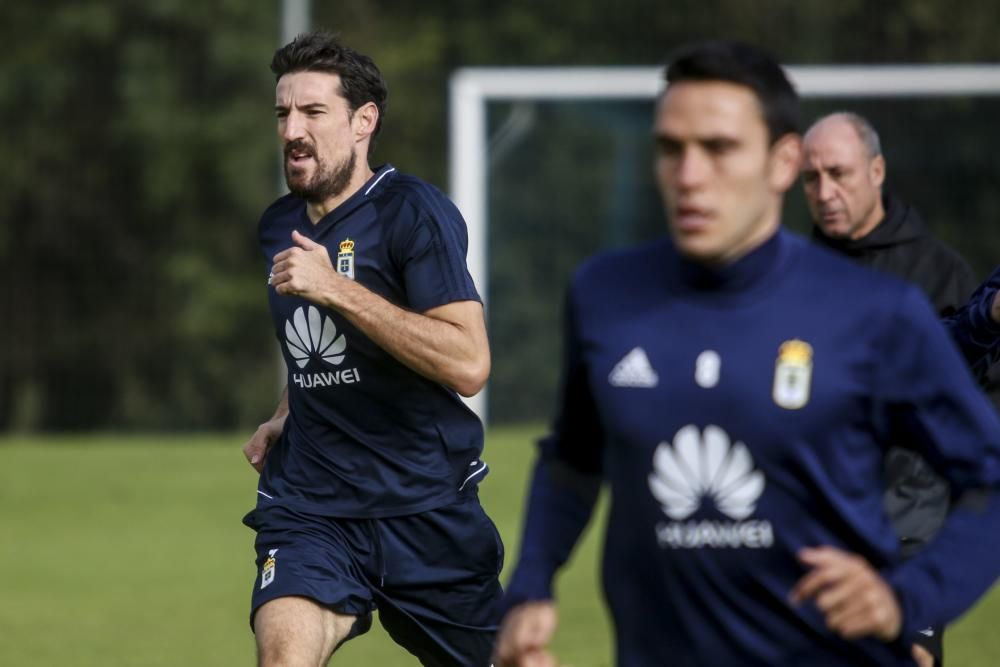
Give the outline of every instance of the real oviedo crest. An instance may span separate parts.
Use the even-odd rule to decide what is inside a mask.
[[[776,361],[772,395],[775,404],[783,408],[791,410],[800,409],[807,404],[810,396],[811,380],[813,365],[813,349],[811,345],[802,340],[792,339],[781,344]]]
[[[355,242],[348,238],[339,244],[339,251],[337,255],[336,269],[339,274],[351,279],[355,279],[355,256],[354,252]]]

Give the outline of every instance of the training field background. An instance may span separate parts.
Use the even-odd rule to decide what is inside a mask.
[[[0,438],[0,665],[7,667],[54,665],[121,667],[197,665],[253,665],[253,641],[246,622],[250,587],[254,576],[252,532],[239,522],[255,500],[255,472],[244,462],[240,450],[243,436],[20,438]],[[611,666],[610,630],[598,590],[598,532],[592,528],[559,584],[561,627],[554,647],[564,664],[576,667]],[[481,488],[482,501],[496,522],[508,548],[506,577],[517,550],[525,484],[540,426],[490,429],[485,455],[493,470]],[[947,634],[948,662],[955,667],[988,667],[1000,665],[1000,589],[996,589]],[[396,667],[418,663],[394,645],[376,623],[369,634],[348,644],[337,655],[332,664]]]

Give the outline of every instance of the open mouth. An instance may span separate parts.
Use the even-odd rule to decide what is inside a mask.
[[[313,151],[307,146],[300,144],[293,143],[285,147],[284,151],[286,162],[295,165],[301,165],[314,158]]]

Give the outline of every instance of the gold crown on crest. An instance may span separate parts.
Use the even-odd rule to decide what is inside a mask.
[[[797,339],[793,339],[783,342],[779,348],[779,361],[784,363],[799,364],[807,364],[811,363],[813,352],[812,346],[804,341]]]
[[[339,243],[340,252],[352,252],[355,246],[355,242],[349,238]]]

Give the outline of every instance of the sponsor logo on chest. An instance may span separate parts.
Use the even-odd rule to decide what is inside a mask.
[[[333,321],[329,316],[323,317],[315,306],[298,307],[294,312],[292,318],[285,323],[285,341],[286,347],[296,366],[304,370],[311,364],[324,366],[333,369],[309,373],[291,373],[292,382],[299,387],[305,389],[354,384],[362,381],[358,368],[340,368],[346,359],[347,343],[346,335],[338,332]]]
[[[648,478],[650,491],[670,520],[657,523],[655,529],[657,542],[663,548],[678,549],[725,548],[766,548],[772,546],[774,539],[771,522],[752,519],[758,500],[765,488],[764,473],[756,469],[748,448],[741,442],[732,443],[728,434],[719,426],[707,425],[703,431],[694,425],[686,425],[678,431],[671,442],[661,442],[654,452],[653,469]],[[728,520],[691,518],[705,505],[711,505]]]

